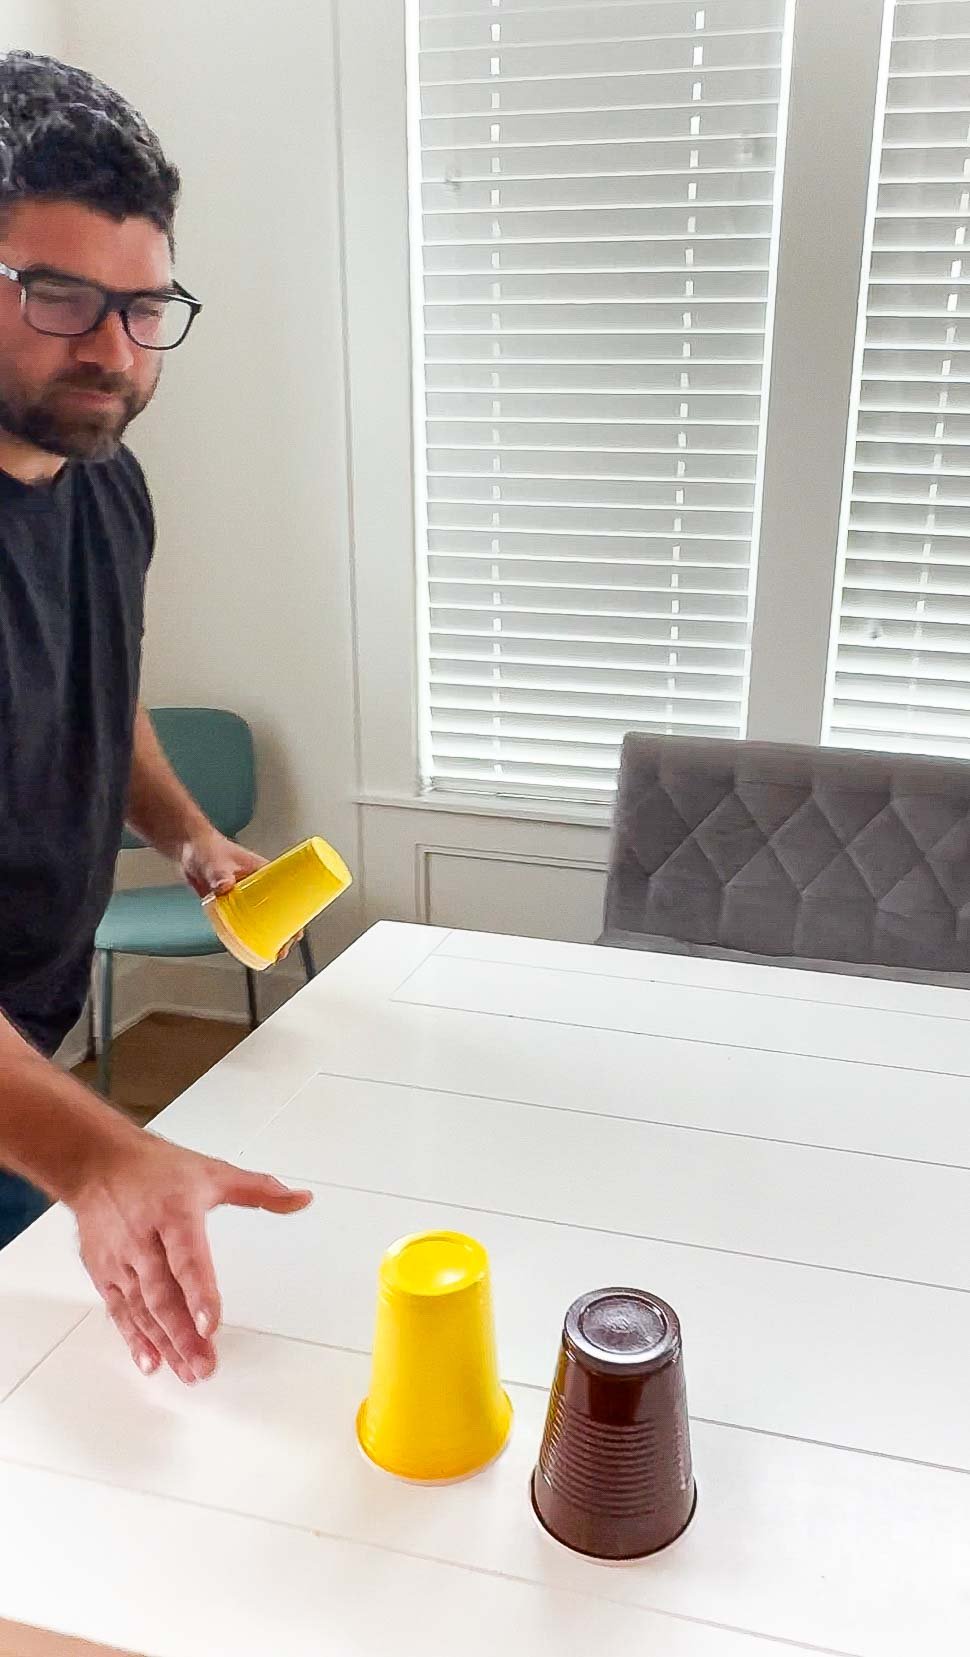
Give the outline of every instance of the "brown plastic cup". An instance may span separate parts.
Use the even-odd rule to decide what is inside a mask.
[[[571,1306],[565,1318],[562,1342],[532,1494],[536,1515],[550,1535],[573,1550],[601,1560],[632,1560],[658,1551],[676,1539],[691,1521],[696,1501],[690,1447],[679,1319],[669,1304],[639,1289],[607,1288],[584,1295]]]

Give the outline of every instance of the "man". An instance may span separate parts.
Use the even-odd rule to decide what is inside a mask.
[[[83,1261],[138,1366],[148,1374],[165,1361],[186,1384],[212,1374],[220,1306],[205,1230],[206,1211],[224,1202],[287,1214],[305,1206],[311,1195],[190,1153],[134,1128],[50,1061],[84,1007],[95,931],[108,898],[123,822],[176,861],[199,894],[226,890],[262,861],[217,833],[174,776],[137,701],[145,577],[153,549],[153,511],[139,465],[119,440],[155,392],[164,351],[182,342],[200,306],[172,279],[173,225],[179,179],[144,120],[114,92],[78,70],[20,52],[0,60],[0,1247],[56,1198],[74,1209]]]

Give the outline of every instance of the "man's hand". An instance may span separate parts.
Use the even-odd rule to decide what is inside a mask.
[[[206,1232],[206,1214],[222,1204],[264,1209],[275,1214],[296,1213],[313,1200],[311,1192],[289,1190],[273,1177],[242,1170],[173,1145],[123,1119],[65,1071],[40,1055],[0,1012],[0,1163],[73,1210],[77,1221],[82,1259],[139,1368],[150,1373],[164,1360],[186,1384],[211,1374],[215,1366],[214,1338],[222,1313]]]
[[[185,844],[181,857],[181,866],[184,877],[202,899],[212,894],[221,895],[229,892],[237,881],[265,866],[267,859],[240,846],[210,827]]]
[[[125,1139],[78,1191],[67,1198],[77,1218],[81,1256],[137,1366],[148,1375],[164,1361],[186,1385],[211,1376],[217,1363],[213,1339],[221,1318],[221,1304],[206,1233],[205,1215],[220,1204],[263,1209],[281,1215],[296,1213],[312,1202],[312,1192],[290,1190],[270,1176],[246,1172],[223,1162],[200,1156],[145,1133]]]
[[[265,858],[240,846],[220,833],[210,825],[184,846],[181,857],[181,866],[186,881],[203,898],[213,894],[221,896],[231,891],[237,881],[265,866],[267,862]],[[293,944],[299,942],[304,935],[301,931],[280,950],[278,961],[285,961]]]

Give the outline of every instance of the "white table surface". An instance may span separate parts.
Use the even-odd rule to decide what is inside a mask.
[[[794,1649],[864,1657],[965,1656],[970,1615],[970,999],[964,992],[382,923],[170,1108],[157,1126],[169,1137],[315,1187],[313,1208],[289,1220],[224,1209],[210,1223],[227,1316],[217,1378],[191,1391],[167,1375],[142,1380],[110,1328],[75,1256],[70,1216],[57,1209],[0,1256],[0,1615],[157,1657],[474,1657],[650,1653],[650,1657],[768,1657]],[[534,1524],[527,1494],[565,1307],[583,1290],[613,1282],[640,1284],[671,1300],[682,1316],[699,1505],[692,1527],[673,1548],[633,1567],[603,1568],[560,1550]],[[491,1252],[501,1363],[517,1413],[509,1451],[482,1477],[444,1491],[400,1484],[365,1463],[356,1446],[353,1414],[366,1388],[378,1260],[402,1233],[442,1224],[478,1235]]]

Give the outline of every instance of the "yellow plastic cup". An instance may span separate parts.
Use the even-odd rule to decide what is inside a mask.
[[[339,854],[321,837],[311,837],[241,881],[227,895],[204,898],[203,907],[223,946],[246,966],[259,972],[274,964],[285,945],[351,884],[353,878]]]
[[[364,1453],[383,1470],[415,1482],[449,1482],[468,1477],[490,1464],[504,1448],[511,1428],[512,1406],[501,1386],[498,1373],[488,1257],[483,1245],[468,1236],[443,1230],[406,1237],[389,1248],[380,1265],[376,1328],[370,1392],[357,1415],[357,1435]]]

